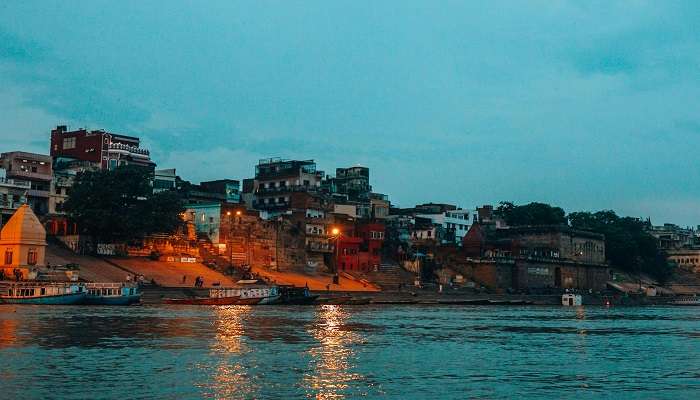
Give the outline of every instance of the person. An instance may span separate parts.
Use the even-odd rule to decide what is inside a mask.
[[[126,277],[126,281],[129,282],[130,282],[132,277],[130,276],[132,275],[127,275]]]
[[[327,284],[326,287],[327,292],[331,291],[330,290],[330,284]]]
[[[186,280],[187,276],[185,275],[183,275],[182,280],[182,284],[185,284],[186,282]]]

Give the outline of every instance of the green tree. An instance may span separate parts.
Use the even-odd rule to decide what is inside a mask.
[[[151,181],[152,173],[146,169],[132,166],[124,166],[110,171],[86,171],[78,174],[65,205],[68,216],[77,223],[81,232],[92,236],[100,242],[125,241],[141,238],[152,233],[172,233],[182,224],[180,215],[184,210],[181,202],[176,193],[167,191],[155,194],[152,192]]]
[[[605,235],[606,257],[611,265],[627,271],[639,273],[646,273],[654,277],[663,283],[672,275],[673,270],[667,261],[666,255],[658,246],[656,239],[645,230],[646,223],[638,219],[629,217],[619,217],[614,211],[605,210],[593,213],[587,212],[575,212],[568,215],[569,222],[572,228],[592,231]]]
[[[500,202],[495,211],[496,215],[504,219],[507,224],[512,226],[535,225],[559,225],[567,223],[566,214],[562,208],[543,203],[534,202],[524,205],[515,205],[511,202]]]

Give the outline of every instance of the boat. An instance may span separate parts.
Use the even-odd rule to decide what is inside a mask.
[[[699,297],[695,295],[691,295],[689,296],[681,296],[676,299],[672,302],[671,303],[672,305],[685,306],[700,306],[700,297]]]
[[[354,297],[347,295],[342,296],[323,298],[319,299],[315,302],[319,304],[336,305],[363,305],[370,304],[372,299],[368,297]]]
[[[273,304],[294,305],[309,305],[314,303],[319,296],[320,295],[311,295],[308,287],[279,286],[279,298]]]
[[[42,282],[34,281],[26,282],[0,282],[0,304],[18,304],[41,305],[71,305],[83,303],[86,296],[86,290],[84,284],[69,282]]]
[[[578,294],[568,293],[566,293],[562,295],[562,305],[567,306],[581,306],[582,304],[582,296]]]
[[[87,292],[84,300],[84,304],[93,305],[129,305],[139,303],[141,298],[141,294],[136,285],[120,283],[86,283],[85,285]]]
[[[181,298],[167,298],[162,301],[167,304],[196,305],[244,305],[267,304],[273,304],[279,297],[279,292],[276,286],[270,287],[238,288],[215,288],[209,289],[208,296]]]

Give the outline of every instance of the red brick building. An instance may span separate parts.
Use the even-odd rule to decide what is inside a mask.
[[[384,224],[373,222],[365,222],[359,221],[353,226],[346,226],[342,231],[341,235],[337,241],[338,248],[336,253],[338,270],[363,271],[369,271],[381,264],[381,251],[384,240],[385,230]]]
[[[122,165],[137,165],[155,169],[155,163],[151,160],[149,151],[140,147],[140,138],[111,133],[101,130],[88,131],[84,129],[69,131],[66,126],[62,125],[51,131],[50,154],[56,162],[55,168],[60,169],[60,164],[75,161],[82,161],[104,170],[115,168]]]

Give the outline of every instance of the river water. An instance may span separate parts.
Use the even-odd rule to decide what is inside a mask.
[[[328,306],[288,307],[262,306],[201,307],[191,306],[76,307],[0,306],[0,399],[57,398],[94,399],[156,398],[161,399],[212,398],[226,399],[365,398],[428,399],[499,398],[619,398],[682,399],[700,398],[700,309],[691,307],[609,308],[434,306]]]

